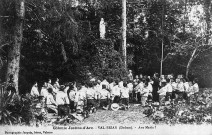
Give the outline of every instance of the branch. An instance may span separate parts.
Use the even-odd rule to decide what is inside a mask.
[[[199,45],[199,47],[204,46],[212,46],[212,44],[203,44]]]
[[[204,36],[201,36],[202,37],[198,40],[197,44],[198,43],[205,38],[205,36],[210,36],[210,34],[204,34]],[[199,37],[196,37],[195,42],[196,44],[196,39]]]
[[[211,46],[203,50],[200,50],[201,54],[202,53],[206,51],[207,51],[212,48],[212,44]],[[203,46],[204,46],[204,45],[203,44]],[[200,47],[201,47],[201,46],[200,45]]]
[[[0,16],[0,18],[8,18],[13,16]]]
[[[150,31],[154,33],[155,33],[156,37],[158,37],[158,35],[156,31],[152,30],[147,30],[149,32]]]
[[[169,55],[172,55],[172,53],[168,53],[164,59],[163,58],[163,62],[167,59]]]
[[[184,67],[188,67],[186,65],[178,64],[177,65]]]
[[[0,45],[0,49],[7,45],[11,44],[13,42],[8,42],[10,43],[7,43]]]
[[[193,57],[193,60],[196,59],[197,56],[199,56],[199,53],[197,54]]]
[[[184,44],[182,40],[178,37],[175,35],[174,34],[174,39],[176,39],[180,41],[182,45],[183,44]]]
[[[188,63],[187,67],[187,69],[189,64],[190,66],[189,62],[190,63],[199,55],[197,54],[196,53],[198,49],[198,47],[196,47],[193,51],[193,52]]]

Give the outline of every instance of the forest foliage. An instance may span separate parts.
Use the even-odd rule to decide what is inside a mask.
[[[25,0],[25,14],[23,32],[23,42],[21,48],[21,57],[19,82],[20,93],[24,93],[29,91],[31,86],[34,81],[41,83],[49,78],[61,78],[62,82],[76,80],[82,81],[86,79],[89,72],[101,79],[104,77],[123,78],[127,75],[124,69],[121,53],[121,15],[122,9],[120,0],[109,1],[101,0],[79,0],[76,6],[76,1],[70,0]],[[163,74],[185,74],[188,69],[188,63],[190,62],[188,78],[199,77],[201,87],[207,87],[211,86],[212,77],[211,30],[211,16],[212,8],[210,0],[203,1],[199,0],[189,0],[185,1],[177,0],[168,1],[152,0],[127,0],[127,58],[128,68],[133,70],[136,75],[141,73],[149,75],[160,71],[161,54],[162,40],[164,44]],[[13,45],[13,31],[15,24],[15,13],[14,0],[2,0],[1,3],[2,8],[0,20],[1,27],[0,46],[0,64],[1,72],[0,76],[2,81],[5,81],[5,73],[7,69],[7,63],[9,47]],[[106,39],[99,39],[99,23],[101,18],[104,18],[106,23]],[[192,55],[196,49],[194,56]]]

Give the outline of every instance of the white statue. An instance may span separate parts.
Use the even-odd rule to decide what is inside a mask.
[[[101,39],[105,39],[106,28],[105,23],[103,18],[101,18],[100,25],[99,24],[100,37]]]

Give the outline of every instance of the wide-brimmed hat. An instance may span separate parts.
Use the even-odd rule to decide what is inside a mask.
[[[112,103],[114,104],[111,104],[111,108],[114,112],[115,111],[119,110],[120,106],[116,103]]]

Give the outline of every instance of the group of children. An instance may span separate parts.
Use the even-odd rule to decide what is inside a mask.
[[[188,81],[181,76],[179,76],[175,79],[171,75],[158,77],[158,74],[154,74],[152,78],[148,76],[135,76],[135,79],[130,75],[127,81],[108,79],[105,78],[101,81],[96,79],[92,79],[85,83],[84,82],[78,83],[74,82],[61,85],[59,83],[59,79],[56,79],[55,83],[52,84],[50,79],[42,86],[40,93],[36,82],[31,89],[31,96],[36,98],[39,97],[45,102],[47,108],[54,111],[57,115],[65,114],[69,113],[69,110],[80,113],[86,110],[94,112],[97,108],[101,108],[106,110],[113,109],[112,104],[120,104],[125,109],[129,109],[129,102],[134,103],[139,103],[143,106],[151,105],[152,102],[159,102],[160,106],[164,104],[164,101],[177,102],[180,100],[187,100],[189,104],[189,100],[192,96],[196,97],[199,91],[199,87],[195,78],[193,81]]]
[[[92,80],[86,83],[83,82],[79,83],[66,83],[65,85],[61,85],[59,84],[59,80],[58,78],[52,86],[51,81],[50,79],[47,84],[46,81],[43,86],[39,92],[37,83],[34,84],[31,90],[31,96],[35,98],[39,98],[42,99],[48,109],[53,111],[57,114],[60,115],[63,113],[67,114],[68,112],[67,107],[73,112],[82,112],[85,110],[94,111],[98,108],[106,109],[106,110],[110,108],[111,103],[120,103],[120,102],[124,104],[126,108],[128,108],[129,102],[129,96],[130,90],[126,83],[122,81],[119,82],[117,81],[110,83],[105,79],[103,81],[97,80],[99,81],[92,81]]]
[[[134,80],[134,96],[131,98],[138,102],[140,101],[143,106],[151,104],[153,102],[158,102],[160,106],[161,105],[165,105],[165,101],[169,101],[169,103],[178,103],[178,101],[187,101],[187,103],[190,103],[192,97],[193,98],[197,101],[197,97],[199,90],[199,88],[196,77],[192,82],[183,77],[183,75],[179,75],[175,78],[171,75],[161,75],[159,78],[157,73],[156,72],[152,78],[148,76],[144,76],[144,78],[141,74],[139,79],[138,75],[137,75]],[[140,80],[145,80],[143,81]]]

